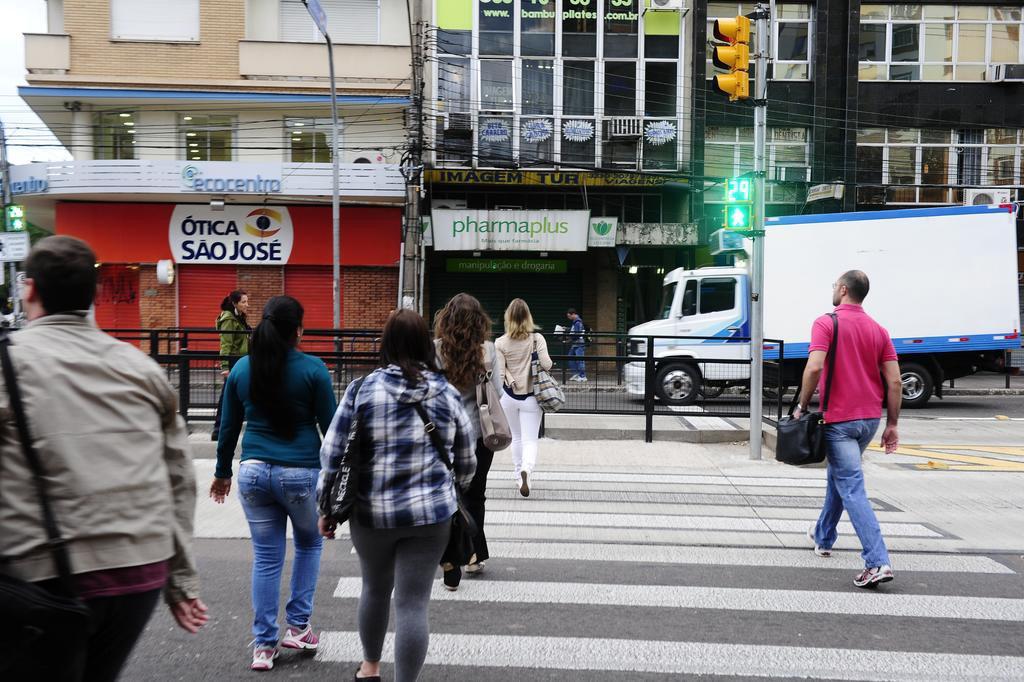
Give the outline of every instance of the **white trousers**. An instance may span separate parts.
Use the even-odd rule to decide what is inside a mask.
[[[516,477],[518,479],[520,471],[526,471],[532,473],[535,467],[537,457],[539,434],[542,412],[535,397],[531,395],[523,400],[517,400],[504,393],[501,398],[501,405],[507,417],[512,437],[511,447]]]

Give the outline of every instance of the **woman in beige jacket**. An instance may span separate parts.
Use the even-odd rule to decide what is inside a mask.
[[[505,334],[495,342],[496,354],[496,371],[502,379],[504,389],[501,404],[508,419],[512,437],[511,447],[515,470],[515,480],[521,495],[528,498],[530,492],[530,477],[536,463],[539,434],[542,412],[533,394],[532,357],[536,353],[542,369],[549,370],[553,364],[549,355],[544,337],[536,332],[532,316],[526,302],[518,298],[512,301],[504,313]]]

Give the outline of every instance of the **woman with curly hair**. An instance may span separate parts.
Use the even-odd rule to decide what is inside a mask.
[[[491,321],[478,300],[469,294],[461,293],[453,297],[435,316],[434,331],[438,363],[450,383],[459,390],[465,410],[470,419],[476,449],[477,467],[472,483],[464,495],[465,507],[477,524],[478,533],[474,540],[475,560],[465,568],[468,574],[476,574],[484,569],[485,562],[489,557],[484,528],[486,484],[494,453],[485,446],[481,437],[480,417],[476,393],[476,386],[487,379],[487,373],[494,368],[496,359],[494,344],[488,340],[491,335]],[[456,590],[462,578],[461,567],[444,564],[444,584],[448,590]],[[499,374],[493,371],[489,378],[500,393],[501,385]]]

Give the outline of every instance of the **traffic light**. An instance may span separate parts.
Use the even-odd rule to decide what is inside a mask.
[[[754,185],[750,178],[742,177],[728,178],[725,182],[725,204],[723,216],[723,228],[728,230],[747,231],[753,228],[752,206],[754,198]]]
[[[750,56],[749,49],[751,21],[743,15],[732,18],[722,18],[714,20],[713,31],[714,38],[727,44],[713,46],[712,62],[717,68],[728,70],[729,74],[722,74],[714,76],[714,83],[716,91],[729,96],[730,102],[749,98],[749,74]]]
[[[752,219],[752,207],[749,205],[725,205],[725,219],[724,228],[728,230],[739,231],[751,230],[753,226]]]
[[[11,204],[6,206],[5,211],[5,221],[6,231],[12,232],[17,231],[24,231],[26,226],[24,206]]]

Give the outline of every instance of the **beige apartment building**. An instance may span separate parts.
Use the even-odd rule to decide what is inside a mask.
[[[10,176],[31,221],[56,233],[77,235],[91,242],[102,262],[97,320],[107,328],[212,327],[220,300],[234,288],[248,289],[257,310],[269,296],[288,292],[304,301],[309,329],[332,326],[331,217],[332,140],[326,45],[300,0],[48,0],[48,32],[25,35],[27,82],[19,94],[74,156],[72,161],[14,166]],[[340,120],[342,325],[351,328],[377,327],[396,302],[404,185],[398,166],[406,143],[405,114],[410,102],[409,18],[403,0],[323,0],[334,48]],[[157,262],[173,260],[176,276],[172,284],[158,283]]]

